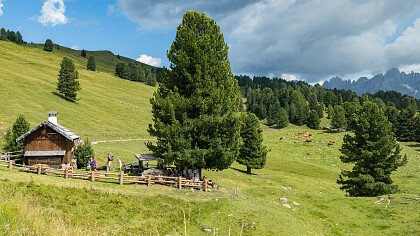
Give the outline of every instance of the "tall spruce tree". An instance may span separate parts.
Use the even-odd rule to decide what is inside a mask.
[[[360,112],[355,118],[354,122],[354,135],[345,134],[343,144],[340,150],[342,154],[340,158],[342,162],[355,164],[351,171],[342,171],[337,182],[342,185],[341,189],[346,191],[349,196],[376,196],[386,194],[394,193],[397,189],[390,176],[393,171],[407,162],[407,158],[400,155],[400,147],[392,131],[391,125],[381,110],[372,102],[364,102]]]
[[[296,90],[292,92],[291,97],[291,106],[293,105],[296,113],[293,115],[289,115],[289,118],[291,122],[298,125],[302,125],[306,123],[309,111],[309,108],[307,102],[302,94],[299,90]]]
[[[319,129],[320,121],[321,121],[318,115],[318,113],[314,110],[310,110],[309,113],[306,124],[308,128],[315,129]]]
[[[84,48],[81,52],[81,56],[84,57],[88,56],[87,55],[86,49],[85,51]]]
[[[166,70],[163,80],[158,89],[151,100],[153,117],[153,125],[149,125],[149,134],[158,138],[156,143],[147,142],[147,147],[157,156],[160,163],[166,165],[174,165],[179,168],[192,167],[199,169],[203,168],[215,170],[222,170],[228,168],[237,157],[239,153],[240,139],[240,125],[239,118],[236,114],[239,106],[239,89],[236,81],[233,77],[228,56],[228,48],[220,29],[214,20],[201,13],[193,11],[188,11],[183,16],[182,23],[178,26],[175,39],[167,54],[171,70]]]
[[[81,88],[78,79],[78,71],[76,70],[74,62],[70,59],[66,57],[64,57],[62,62],[61,64],[61,68],[58,75],[58,82],[57,89],[59,92],[63,97],[64,98],[69,101],[76,101],[77,93]]]
[[[336,105],[334,108],[332,117],[331,118],[331,126],[336,129],[345,128],[347,124],[346,115],[344,108],[340,105]]]
[[[268,125],[271,126],[277,123],[278,118],[279,120],[280,111],[280,107],[281,109],[280,103],[277,98],[273,98],[273,103],[269,104],[269,106],[267,120]]]
[[[23,146],[22,142],[16,142],[16,139],[27,132],[28,132],[30,127],[28,123],[23,115],[20,115],[15,121],[13,125],[12,124],[12,129],[10,129],[6,132],[5,139],[5,144],[3,148],[5,152],[14,152],[21,151],[23,150]]]
[[[44,46],[43,50],[48,52],[52,52],[54,47],[54,45],[51,39],[47,39],[44,44]]]
[[[1,28],[0,31],[0,40],[5,40],[6,42],[7,38],[7,31],[3,28]]]
[[[262,145],[263,138],[259,120],[254,114],[250,113],[244,113],[241,118],[241,132],[240,132],[243,143],[242,143],[237,161],[238,163],[247,166],[247,173],[251,174],[252,169],[260,169],[264,167],[266,161],[267,151],[266,147]]]
[[[289,123],[288,114],[285,108],[281,107],[279,111],[278,121],[277,119],[276,124],[277,128],[282,128],[287,127],[288,123]]]
[[[16,41],[14,41],[18,44],[23,44],[24,42],[23,38],[20,32],[18,30],[16,33]]]
[[[86,70],[96,71],[96,67],[95,58],[93,56],[89,56],[88,59],[86,68],[88,69]]]

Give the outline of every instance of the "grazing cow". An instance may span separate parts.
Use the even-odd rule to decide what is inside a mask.
[[[328,142],[328,146],[333,145],[337,142],[333,140],[329,140]]]
[[[312,134],[308,132],[304,132],[303,136],[305,137],[309,137],[313,135]]]
[[[303,142],[308,143],[310,143],[314,140],[310,139],[307,139]]]

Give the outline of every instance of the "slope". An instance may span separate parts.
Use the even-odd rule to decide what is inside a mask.
[[[45,120],[47,110],[59,110],[59,122],[85,139],[96,140],[139,138],[148,137],[146,129],[151,120],[149,100],[155,89],[142,83],[131,82],[117,78],[110,71],[109,64],[102,64],[97,72],[85,71],[86,59],[76,54],[76,51],[70,51],[66,49],[57,50],[51,53],[45,52],[41,48],[32,46],[20,46],[8,42],[0,41],[0,98],[0,131],[1,135],[10,126],[19,114],[24,114],[32,127]],[[79,74],[79,79],[82,89],[77,96],[81,99],[75,103],[65,101],[56,95],[57,76],[63,56],[71,57],[75,61]],[[98,62],[107,61],[110,54],[105,52],[95,52]]]

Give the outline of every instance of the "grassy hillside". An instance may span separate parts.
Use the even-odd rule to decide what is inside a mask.
[[[46,112],[50,110],[56,110],[60,113],[58,119],[60,123],[76,133],[84,139],[97,140],[102,140],[136,138],[148,138],[146,128],[151,119],[149,100],[155,89],[142,83],[131,82],[117,78],[111,73],[103,72],[99,66],[99,72],[85,71],[86,59],[79,56],[74,52],[67,54],[68,50],[60,50],[50,53],[44,51],[40,48],[32,46],[19,46],[12,43],[1,41],[0,46],[0,99],[0,132],[3,133],[13,122],[19,114],[24,114],[32,127],[45,120],[47,116]],[[57,76],[63,56],[67,56],[73,59],[79,72],[79,79],[82,89],[77,96],[81,99],[76,103],[67,102],[56,95]],[[107,53],[102,53],[104,60],[107,60]],[[98,57],[98,61],[102,60]]]
[[[220,184],[221,189],[210,193],[155,186],[125,186],[37,175],[8,170],[0,167],[0,233],[10,235],[182,235],[184,231],[184,210],[188,235],[213,235],[204,232],[203,228],[217,229],[216,235],[254,235],[420,235],[420,145],[416,143],[404,143],[402,152],[408,154],[409,164],[401,168],[393,175],[394,180],[400,187],[400,193],[392,195],[393,200],[387,208],[384,203],[374,204],[380,198],[346,198],[336,182],[340,170],[351,167],[340,163],[339,150],[344,133],[330,134],[312,130],[313,143],[304,143],[302,139],[291,139],[291,134],[309,130],[305,127],[290,126],[281,130],[264,127],[264,143],[270,150],[265,168],[250,176],[244,173],[245,168],[235,163],[231,168],[221,172],[203,172],[206,176]],[[80,93],[81,100],[76,104],[67,102],[54,95],[57,75],[63,52],[47,53],[38,48],[27,48],[0,41],[0,129],[3,133],[13,122],[17,115],[23,113],[33,126],[45,120],[48,109],[60,111],[59,122],[86,139],[111,141],[95,144],[95,151],[103,162],[106,152],[112,152],[126,162],[133,161],[132,154],[146,151],[143,139],[149,138],[146,129],[151,120],[149,99],[154,91],[152,87],[119,79],[108,73],[84,71],[85,59],[74,56],[80,75],[80,81],[83,89]],[[288,198],[291,209],[285,208],[280,198]],[[328,139],[337,141],[337,145],[327,146]],[[136,139],[129,141],[114,141],[121,139]]]

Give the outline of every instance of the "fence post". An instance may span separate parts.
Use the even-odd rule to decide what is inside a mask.
[[[150,186],[151,184],[151,177],[153,176],[149,175],[148,174],[147,185]]]
[[[204,182],[205,192],[208,192],[208,182],[207,178],[204,178]]]
[[[121,172],[120,171],[119,178],[120,185],[124,185],[123,184],[124,179],[123,181],[124,176],[123,178],[123,173]]]
[[[93,171],[91,171],[91,181],[94,182],[95,180],[95,172]]]
[[[68,167],[65,167],[64,176],[65,179],[68,179],[69,174]]]
[[[40,175],[41,174],[42,166],[39,164],[38,163],[37,170],[37,174]]]
[[[178,188],[181,189],[182,189],[182,178],[180,175],[178,178]]]
[[[8,162],[8,168],[11,170],[13,167],[13,162],[14,161],[10,160]]]

